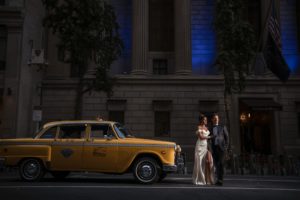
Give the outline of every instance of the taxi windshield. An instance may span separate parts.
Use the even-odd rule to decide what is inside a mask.
[[[115,130],[120,138],[130,138],[134,137],[130,131],[130,130],[125,127],[119,123],[116,123],[114,126]]]

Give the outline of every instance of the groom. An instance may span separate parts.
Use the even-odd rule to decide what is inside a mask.
[[[211,142],[211,147],[215,168],[216,166],[216,183],[214,184],[221,186],[223,185],[223,181],[224,169],[225,158],[229,144],[229,139],[228,132],[226,127],[219,124],[219,115],[215,113],[212,117],[212,122],[213,126],[211,127],[210,132],[212,137]]]

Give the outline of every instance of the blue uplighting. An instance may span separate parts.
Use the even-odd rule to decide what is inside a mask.
[[[111,0],[111,4],[112,4],[115,10],[115,14],[117,15],[117,19],[119,26],[119,33],[124,45],[124,48],[121,56],[118,61],[116,61],[114,65],[112,67],[112,72],[118,74],[128,73],[131,71],[130,66],[131,68],[131,64],[132,42],[132,0]]]
[[[285,13],[280,16],[281,22],[281,31],[282,49],[283,55],[292,73],[296,73],[299,69],[300,62],[300,58],[298,46],[298,37],[297,28],[298,26],[297,21],[296,4],[296,0],[291,0],[289,1],[280,1],[281,5],[281,10],[286,12],[282,12],[280,13]],[[289,10],[288,15],[287,13]]]
[[[215,33],[213,29],[214,2],[214,0],[192,0],[191,13],[191,17],[192,45],[192,68],[194,74],[203,74],[201,75],[210,74],[215,74],[216,70],[213,66],[215,60],[216,54],[216,40]]]

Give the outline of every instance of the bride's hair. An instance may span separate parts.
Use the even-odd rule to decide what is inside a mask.
[[[206,118],[206,116],[202,114],[200,114],[199,117],[199,123],[202,124],[203,123],[205,118]]]

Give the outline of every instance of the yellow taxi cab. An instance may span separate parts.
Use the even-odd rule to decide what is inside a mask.
[[[153,183],[164,178],[170,172],[177,172],[177,167],[175,163],[176,150],[181,148],[174,143],[163,141],[136,138],[130,135],[128,130],[119,123],[110,121],[86,120],[78,121],[58,121],[45,124],[40,132],[34,138],[18,139],[4,139],[0,140],[0,158],[5,166],[18,166],[20,177],[26,181],[37,181],[41,179],[46,172],[50,172],[55,178],[64,178],[71,172],[83,171],[122,174],[128,172],[132,172],[136,180],[141,183]]]

